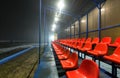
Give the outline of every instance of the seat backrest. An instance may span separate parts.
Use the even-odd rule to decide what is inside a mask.
[[[90,43],[85,43],[84,47],[82,48],[87,48],[87,50],[91,50],[92,48],[92,44]]]
[[[103,39],[102,37],[101,43],[103,43],[110,44],[112,39],[110,38],[112,37],[104,37]]]
[[[91,41],[92,39],[91,38],[87,38],[85,42],[86,43],[92,42]]]
[[[84,43],[86,39],[87,38],[81,38],[81,42],[83,42]]]
[[[74,51],[69,57],[69,60],[76,66],[74,67],[78,67],[78,53],[77,55]]]
[[[113,55],[114,53],[120,56],[120,46],[119,46],[114,50]]]
[[[92,44],[96,44],[99,43],[99,39],[100,38],[97,37],[93,38],[92,43]]]
[[[69,49],[67,49],[65,54],[68,56],[70,55],[70,53]]]
[[[82,40],[79,38],[78,37],[77,42],[80,42]]]
[[[83,42],[79,42],[77,46],[78,47],[82,47],[83,46]]]
[[[116,39],[114,43],[115,44],[120,44],[120,37],[116,38]]]
[[[106,43],[99,43],[96,45],[94,50],[100,52],[100,54],[105,55],[103,54],[107,54],[108,50],[108,47]]]
[[[78,67],[78,71],[86,76],[86,78],[99,78],[99,70],[98,66],[94,61],[85,59],[86,60],[83,60],[79,68]]]

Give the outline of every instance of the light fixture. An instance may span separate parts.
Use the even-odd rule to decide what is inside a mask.
[[[52,28],[52,32],[53,31],[56,29]]]
[[[57,5],[57,6],[61,11],[64,7],[64,0],[60,0]]]
[[[56,25],[54,23],[52,27],[55,29],[56,27]]]
[[[57,22],[59,20],[58,17],[55,17],[55,22]]]
[[[74,26],[71,26],[71,28],[74,28]]]
[[[103,8],[102,7],[101,12],[104,12],[106,10]]]
[[[82,24],[83,23],[87,22],[85,20],[81,20]]]
[[[54,35],[51,35],[49,39],[51,40],[49,41],[54,41]]]
[[[55,31],[56,25],[54,23],[52,26],[52,31]]]

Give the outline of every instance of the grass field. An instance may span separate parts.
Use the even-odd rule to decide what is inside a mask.
[[[4,64],[0,65],[0,78],[33,78],[34,73],[38,64],[38,48],[34,48],[36,49],[33,49],[28,52],[27,52],[20,56]],[[43,50],[44,49],[40,50],[43,51]]]

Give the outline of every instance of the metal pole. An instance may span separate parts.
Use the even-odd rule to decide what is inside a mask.
[[[74,24],[74,39],[75,37],[75,22]]]
[[[99,2],[98,7],[98,12],[99,10],[98,15],[98,37],[101,38],[101,4]]]
[[[66,39],[67,37],[68,31],[67,26],[66,24],[66,30],[65,28],[66,35]]]
[[[101,38],[101,3],[99,3],[98,6],[98,12],[99,10],[98,15],[98,37]],[[98,60],[99,64],[99,68],[100,66],[100,60]]]
[[[71,23],[70,25],[70,39],[71,37]]]
[[[79,35],[79,39],[80,38],[81,30],[80,24],[80,20],[78,21],[79,23],[79,33],[78,31]]]
[[[44,46],[45,48],[46,36],[46,9],[44,7]]]
[[[38,54],[39,63],[40,65],[40,57],[41,45],[41,24],[42,26],[41,21],[42,16],[41,18],[42,14],[41,16],[42,12],[41,13],[42,9],[42,0],[40,0],[40,11],[39,22],[40,20],[39,27],[39,56]]]
[[[48,35],[49,37],[48,32],[49,32],[47,26],[47,18],[46,20],[46,25],[45,23],[46,27],[46,32],[47,30],[46,35],[46,42],[48,46]]]
[[[88,38],[88,13],[86,16],[86,38]]]

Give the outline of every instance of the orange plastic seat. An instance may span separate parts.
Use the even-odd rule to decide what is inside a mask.
[[[61,60],[69,59],[68,58],[70,54],[70,51],[68,50],[66,50],[64,54],[60,55],[58,55],[58,59]]]
[[[118,47],[117,47],[112,55],[108,55],[104,56],[104,58],[115,63],[120,64],[120,46]]]
[[[77,49],[80,50],[82,48],[83,44],[83,42],[78,42]]]
[[[57,55],[61,55],[65,53],[66,49],[62,49],[64,50],[55,51],[55,52]]]
[[[88,47],[90,47],[89,45],[89,43],[91,43],[91,38],[88,38],[86,39],[85,43],[81,42],[79,42],[77,48],[78,50],[88,49]],[[84,45],[84,48],[83,45]],[[87,43],[87,44],[86,44]],[[84,44],[85,44],[85,45]],[[92,47],[92,46],[91,47]]]
[[[110,44],[112,39],[110,38],[112,37],[106,37],[102,38],[102,39],[100,43],[103,43]]]
[[[92,43],[92,44],[96,44],[99,43],[99,39],[100,38],[97,37],[93,38]]]
[[[66,74],[67,78],[99,78],[99,69],[97,65],[94,61],[85,59],[85,61],[84,59],[78,69],[70,71],[67,71]]]
[[[63,69],[67,70],[76,69],[78,66],[78,56],[74,51],[69,57],[67,60],[60,60],[61,66],[62,64]]]
[[[78,42],[75,42],[75,43],[72,47],[75,49],[77,49]]]
[[[84,43],[86,39],[87,38],[81,38],[80,42],[83,42]]]
[[[56,54],[58,55],[59,54],[60,55],[64,53],[65,50],[66,52],[66,49],[65,49],[59,45],[57,44],[52,44]]]
[[[90,43],[92,39],[91,38],[87,38],[85,42],[86,43]]]
[[[86,44],[82,47],[78,49],[81,50],[83,52],[88,51],[92,49],[92,43],[84,43]]]
[[[95,48],[96,49],[92,50],[86,52],[88,53],[95,56],[102,56],[106,54],[107,54],[108,50],[108,48],[107,44],[103,43],[98,43],[95,47]]]
[[[111,46],[116,47],[120,45],[120,37],[116,38],[116,40],[114,42],[114,43],[108,45]]]

